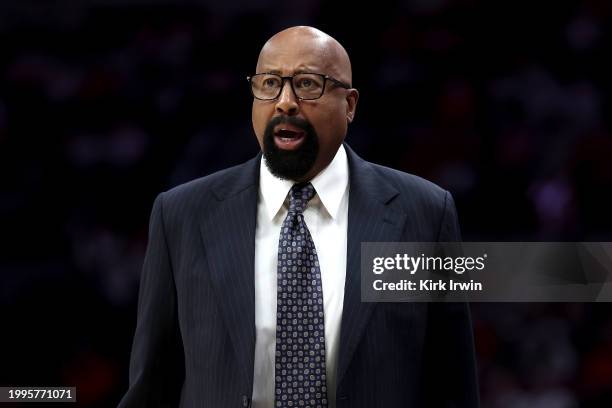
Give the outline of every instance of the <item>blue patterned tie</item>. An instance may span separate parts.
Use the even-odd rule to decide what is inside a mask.
[[[304,220],[303,212],[308,202],[315,194],[314,187],[310,183],[294,185],[291,189],[289,210],[281,228],[278,253],[278,283],[275,368],[275,408],[297,407],[320,408],[327,407],[325,352],[324,308],[320,268],[314,243]]]

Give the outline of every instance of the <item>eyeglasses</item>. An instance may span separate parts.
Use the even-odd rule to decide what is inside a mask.
[[[271,73],[261,73],[247,77],[252,94],[256,99],[263,100],[273,100],[278,98],[282,91],[285,80],[289,80],[293,91],[296,97],[301,100],[312,100],[320,98],[324,94],[327,81],[329,81],[335,85],[346,89],[350,89],[350,86],[338,80],[327,75],[315,73],[299,73],[292,76],[283,76]]]

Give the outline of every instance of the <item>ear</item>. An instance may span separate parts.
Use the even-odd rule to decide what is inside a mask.
[[[346,117],[349,124],[354,120],[357,104],[359,97],[359,93],[357,89],[352,88],[347,90],[347,94],[346,98],[347,104]]]

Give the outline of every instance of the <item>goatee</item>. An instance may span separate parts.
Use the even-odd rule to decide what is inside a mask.
[[[289,116],[276,116],[270,120],[266,127],[263,139],[263,153],[267,167],[274,176],[283,179],[296,181],[302,180],[307,173],[312,169],[318,155],[319,149],[318,137],[314,128],[308,121],[300,118]],[[304,139],[300,146],[294,150],[288,150],[280,149],[276,144],[274,138],[274,128],[282,124],[289,124],[300,129],[304,132]]]

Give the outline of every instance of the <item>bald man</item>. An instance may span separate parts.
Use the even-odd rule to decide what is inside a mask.
[[[362,303],[360,296],[360,247],[362,242],[417,241],[458,241],[460,237],[453,199],[448,192],[420,178],[364,161],[343,142],[355,115],[359,94],[352,86],[351,64],[346,50],[332,37],[312,27],[292,27],[274,35],[262,48],[254,74],[248,78],[253,98],[252,123],[262,153],[249,162],[193,181],[160,194],[153,205],[148,246],[141,279],[137,323],[130,365],[130,386],[118,407],[254,407],[258,408],[289,407],[478,407],[478,397],[472,333],[468,309],[465,304],[423,303]]]

